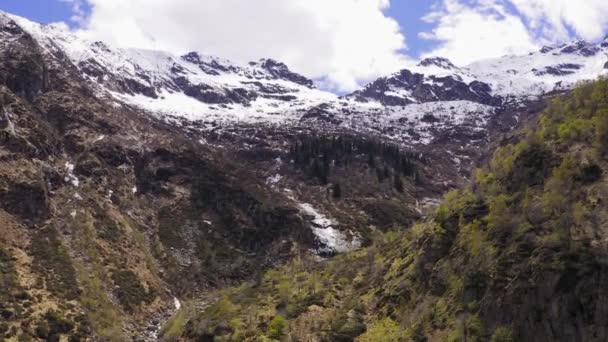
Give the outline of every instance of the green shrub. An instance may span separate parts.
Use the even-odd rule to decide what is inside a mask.
[[[283,336],[288,325],[287,322],[283,316],[279,315],[276,315],[270,323],[268,329],[268,334],[267,332],[268,337],[275,339],[279,339]]]
[[[513,342],[514,340],[513,333],[511,328],[506,326],[498,326],[494,331],[491,337],[490,342]]]
[[[151,291],[145,289],[140,282],[136,274],[128,270],[120,270],[112,273],[112,279],[117,286],[116,294],[121,303],[127,311],[134,311],[137,307],[143,303],[148,303],[152,300],[154,296]]]

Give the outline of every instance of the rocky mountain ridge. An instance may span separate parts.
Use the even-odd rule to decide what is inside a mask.
[[[118,102],[136,106],[168,119],[181,118],[197,123],[209,130],[220,124],[296,124],[313,116],[320,111],[327,116],[337,117],[335,126],[349,126],[344,120],[350,113],[370,112],[370,116],[376,116],[378,112],[387,112],[402,119],[411,119],[411,112],[405,108],[409,105],[450,101],[467,101],[496,108],[519,103],[524,99],[570,88],[581,80],[591,80],[608,71],[604,66],[608,61],[608,43],[591,44],[583,41],[547,47],[527,55],[512,55],[476,62],[460,68],[443,57],[427,58],[416,65],[375,81],[349,95],[341,97],[316,89],[312,80],[290,70],[285,64],[269,59],[239,65],[230,61],[193,52],[180,56],[165,52],[114,48],[102,42],[91,41],[58,25],[43,26],[5,13],[3,20],[14,20],[38,41],[48,53],[64,57],[71,61],[90,82],[97,87],[100,95],[109,96]]]

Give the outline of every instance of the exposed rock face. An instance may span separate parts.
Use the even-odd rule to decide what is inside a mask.
[[[540,76],[548,74],[556,76],[562,76],[574,74],[583,67],[582,65],[570,63],[562,64],[552,66],[548,66],[542,70],[538,70],[534,69],[533,71],[536,75]]]
[[[47,85],[48,73],[44,64],[40,63],[41,57],[38,47],[31,36],[15,23],[11,21],[1,27],[0,35],[3,39],[0,45],[1,54],[0,71],[3,75],[0,84],[5,85],[15,93],[31,100],[39,93],[45,89]],[[8,37],[15,38],[9,42],[5,39]]]
[[[0,192],[0,207],[9,213],[18,217],[25,223],[29,225],[35,225],[43,222],[49,218],[50,212],[48,194],[43,184],[9,184],[7,189]]]
[[[570,54],[579,54],[586,57],[593,56],[600,52],[600,49],[596,46],[585,41],[581,40],[573,44],[568,45],[564,47],[560,50],[561,53]]]
[[[277,79],[283,79],[311,88],[315,87],[313,81],[303,76],[293,72],[283,63],[270,59],[261,60],[261,67],[266,70],[274,77]]]
[[[456,67],[449,59],[441,57],[433,57],[431,58],[427,58],[422,60],[418,65],[427,67],[430,66],[436,66],[445,69],[449,70],[456,69]]]
[[[408,70],[402,70],[399,73],[387,78],[382,78],[365,87],[363,90],[354,92],[351,96],[359,101],[378,101],[387,106],[404,106],[416,102],[427,102],[444,101],[465,100],[490,105],[496,105],[501,103],[501,99],[493,96],[489,85],[478,81],[474,81],[468,84],[464,82],[456,76],[447,76],[443,77],[429,76],[412,72]]]

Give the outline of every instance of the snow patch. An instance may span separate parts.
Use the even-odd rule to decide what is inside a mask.
[[[283,177],[281,175],[277,174],[276,175],[268,177],[266,180],[266,184],[269,185],[275,185],[279,182],[280,182]]]
[[[65,167],[67,174],[64,178],[64,181],[70,183],[75,187],[79,187],[80,183],[79,179],[73,174],[75,166],[69,162],[66,162]]]
[[[359,237],[351,231],[349,231],[351,238],[347,237],[346,234],[335,228],[338,224],[338,223],[318,212],[311,204],[305,203],[298,203],[298,207],[304,215],[312,218],[311,223],[311,228],[319,243],[317,253],[322,254],[327,254],[342,253],[354,250],[361,247],[361,241]]]

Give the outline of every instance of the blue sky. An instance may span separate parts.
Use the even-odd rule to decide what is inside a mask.
[[[47,23],[61,21],[68,21],[71,16],[71,5],[67,3],[56,0],[0,0],[0,8],[4,11],[25,17],[38,22]]]
[[[385,13],[398,21],[406,38],[406,42],[408,46],[406,53],[414,57],[418,57],[419,53],[424,50],[429,50],[433,47],[434,43],[427,40],[420,39],[417,34],[432,29],[432,25],[423,21],[421,18],[430,11],[432,1],[424,0],[402,0],[392,2],[390,7]]]

